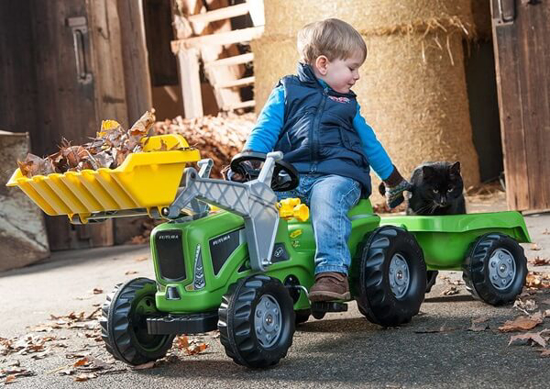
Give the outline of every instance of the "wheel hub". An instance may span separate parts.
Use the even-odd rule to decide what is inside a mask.
[[[392,258],[390,263],[389,274],[389,280],[391,289],[394,294],[397,298],[402,298],[407,292],[409,287],[410,281],[409,268],[406,259],[400,254],[395,254]]]
[[[265,348],[269,348],[275,344],[279,338],[282,331],[282,320],[280,307],[276,299],[269,295],[262,296],[255,309],[254,322],[256,336],[261,345]]]
[[[494,251],[489,260],[489,275],[491,284],[498,290],[503,290],[509,287],[514,280],[516,275],[516,264],[513,256],[507,249],[499,248]]]

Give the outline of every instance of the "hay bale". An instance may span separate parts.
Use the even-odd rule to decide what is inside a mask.
[[[463,62],[463,39],[472,35],[470,4],[469,0],[453,1],[427,1],[422,2],[366,1],[334,1],[321,8],[306,0],[287,2],[280,0],[270,0],[266,3],[266,25],[264,35],[253,43],[255,78],[255,98],[259,111],[265,102],[271,90],[281,76],[295,73],[297,64],[296,37],[298,31],[305,23],[330,17],[337,17],[349,22],[360,31],[366,41],[369,53],[366,61],[360,70],[361,78],[354,87],[363,114],[404,176],[410,174],[415,166],[427,160],[461,160],[466,186],[475,185],[480,181],[477,154],[473,146]]]

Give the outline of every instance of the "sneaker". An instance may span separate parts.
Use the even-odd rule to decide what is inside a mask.
[[[345,274],[334,272],[324,272],[316,275],[314,284],[309,293],[309,299],[313,302],[317,302],[339,300],[350,300],[350,295],[347,276]]]

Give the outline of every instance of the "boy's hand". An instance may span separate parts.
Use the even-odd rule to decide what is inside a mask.
[[[409,191],[413,187],[408,181],[403,178],[395,166],[394,165],[394,170],[390,176],[382,182],[385,187],[385,193],[382,193],[382,184],[380,187],[380,192],[385,195],[387,205],[391,208],[394,208],[401,204],[404,200],[403,191]]]
[[[394,208],[401,204],[404,200],[403,192],[410,190],[411,186],[412,186],[407,180],[403,179],[400,183],[395,186],[390,186],[386,185],[385,197],[387,205],[391,208]]]
[[[245,179],[241,174],[233,172],[230,167],[229,165],[224,168],[223,168],[221,173],[225,179],[225,180],[237,182],[243,182],[246,180]]]

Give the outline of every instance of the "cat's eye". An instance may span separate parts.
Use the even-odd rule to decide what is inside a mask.
[[[449,187],[447,191],[450,192],[452,192],[454,189],[454,187]]]
[[[432,189],[433,193],[437,193],[435,194],[439,193],[439,190],[438,189]]]

